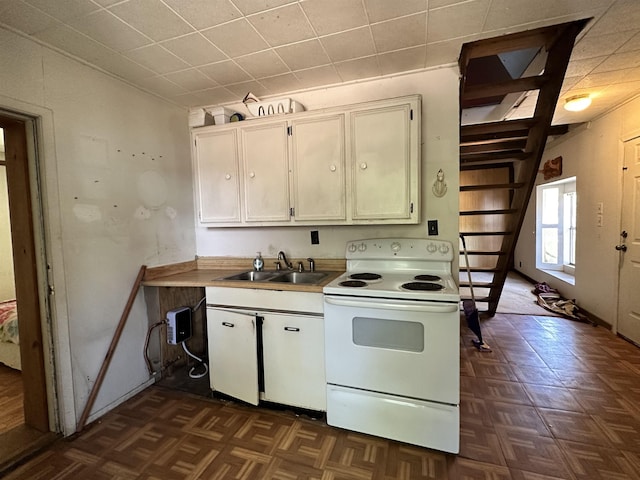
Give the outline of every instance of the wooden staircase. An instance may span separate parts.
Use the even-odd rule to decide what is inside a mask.
[[[460,139],[460,232],[465,238],[477,307],[484,316],[491,316],[495,314],[508,272],[512,268],[515,246],[534,185],[548,135],[566,133],[567,127],[552,127],[551,122],[575,39],[589,20],[577,21],[474,42],[463,45],[459,63],[462,76],[460,94],[461,116]],[[465,109],[487,112],[505,111],[505,105],[534,99],[537,92],[533,114],[527,118],[503,119],[512,116],[504,114],[498,121],[476,122],[466,116]],[[470,298],[465,259],[461,251],[460,262],[460,282],[462,299]],[[519,65],[520,71],[512,65]]]

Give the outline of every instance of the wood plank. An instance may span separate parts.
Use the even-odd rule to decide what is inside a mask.
[[[524,182],[518,182],[516,183],[490,184],[482,185],[466,185],[460,186],[460,191],[463,192],[483,190],[506,189],[516,189],[521,188],[525,185]]]
[[[171,264],[169,265],[159,266],[147,268],[144,278],[144,281],[152,280],[170,275],[191,271],[197,269],[197,262],[194,258],[194,260],[190,261]]]
[[[507,140],[500,142],[476,145],[464,146],[463,144],[460,148],[460,157],[470,154],[487,153],[507,153],[525,151],[530,151],[525,149],[529,143],[529,139],[522,139],[518,138],[513,140]]]
[[[461,96],[461,102],[472,100],[482,99],[505,95],[510,93],[525,92],[533,90],[537,90],[545,84],[548,80],[547,75],[541,75],[537,76],[519,78],[503,82],[488,84],[469,86],[465,88]]]

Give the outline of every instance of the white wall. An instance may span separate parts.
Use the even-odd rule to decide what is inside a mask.
[[[303,104],[308,111],[324,108],[415,94],[422,94],[422,219],[419,225],[289,227],[237,228],[196,228],[198,256],[243,256],[252,257],[260,250],[264,256],[273,257],[282,249],[289,257],[344,258],[346,241],[363,238],[391,236],[408,237],[427,237],[426,219],[435,219],[439,220],[439,236],[434,238],[449,240],[458,248],[459,129],[458,94],[459,90],[459,76],[457,67],[446,67],[412,74],[293,94],[290,96]],[[437,198],[431,191],[438,169],[443,169],[449,192],[443,198]],[[310,230],[319,230],[320,245],[311,245]],[[228,106],[242,113],[247,113],[246,107],[240,103]]]
[[[616,320],[619,253],[614,248],[620,241],[621,187],[623,158],[622,141],[640,129],[640,98],[637,98],[550,144],[545,151],[542,162],[559,156],[563,158],[563,175],[548,181],[575,176],[578,199],[575,286],[563,282],[535,268],[535,194],[530,201],[522,231],[515,251],[515,267],[533,279],[546,282],[559,290],[564,297],[574,299],[580,307],[613,325]],[[596,209],[599,202],[603,203],[604,214],[602,228],[596,225]],[[543,177],[539,174],[537,183],[543,183]]]
[[[0,108],[38,115],[41,128],[40,159],[47,243],[56,289],[53,307],[53,342],[56,348],[57,385],[64,432],[73,432],[104,357],[140,266],[152,266],[194,259],[195,246],[187,112],[13,33],[0,29]],[[142,351],[148,321],[141,291],[136,300],[93,411],[107,410],[149,380]]]

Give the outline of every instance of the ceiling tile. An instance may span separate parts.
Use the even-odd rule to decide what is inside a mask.
[[[291,3],[295,3],[299,0],[232,0],[236,7],[240,9],[245,15],[249,15],[260,11],[267,10]]]
[[[330,63],[330,60],[319,41],[315,39],[280,47],[275,49],[276,52],[288,66],[292,70],[299,70],[316,66],[319,66]]]
[[[231,1],[227,0],[162,0],[183,18],[197,29],[204,29],[233,20],[237,18],[241,17],[241,12],[235,7]]]
[[[235,96],[229,101],[241,101],[245,97],[248,92],[252,92],[256,96],[259,98],[268,95],[269,91],[260,83],[256,81],[248,81],[226,86],[226,89],[231,92]]]
[[[92,63],[101,68],[130,81],[136,82],[141,79],[155,76],[154,72],[146,68],[119,54],[111,52],[112,53],[93,59]]]
[[[586,0],[574,1],[538,0],[534,2],[530,0],[492,0],[484,26],[484,31],[488,31],[507,28],[513,31],[515,26],[528,24],[528,28],[533,28],[535,22],[547,19],[555,19],[552,23],[559,23],[558,17],[580,14],[586,10],[600,8],[605,8],[611,5],[611,0]],[[582,19],[584,15],[577,15]]]
[[[40,40],[89,62],[93,61],[96,58],[105,56],[113,53],[113,51],[83,34],[63,24],[59,24],[55,26],[34,34],[34,36]]]
[[[428,0],[428,7],[429,9],[433,9],[451,5],[468,1],[469,0]]]
[[[24,0],[28,3],[38,8],[59,20],[63,21],[90,13],[101,8],[90,0],[57,0],[53,2],[50,0]]]
[[[324,35],[367,25],[368,20],[361,0],[308,0],[300,2],[300,4],[310,21],[318,35]]]
[[[426,42],[426,13],[420,13],[420,14],[404,17],[376,24],[371,26],[374,41],[378,52],[385,52],[425,44]]]
[[[210,40],[220,49],[230,57],[234,57],[256,52],[268,48],[267,44],[249,23],[246,19],[243,18],[202,31],[201,33]]]
[[[189,108],[194,107],[200,107],[211,103],[207,101],[197,94],[200,92],[190,92],[188,93],[174,96],[170,97],[172,101],[178,104]]]
[[[640,66],[640,56],[638,51],[631,51],[612,55],[602,61],[593,71],[593,73],[600,73],[615,70],[637,67]]]
[[[427,7],[427,0],[406,0],[400,1],[378,0],[364,0],[365,5],[370,21],[373,23],[415,13],[426,11]]]
[[[297,77],[292,73],[288,73],[286,74],[260,79],[261,84],[272,93],[278,93],[294,91],[300,89],[301,85]]]
[[[575,60],[610,55],[620,48],[633,37],[635,31],[625,31],[623,32],[615,32],[604,35],[596,35],[588,34],[577,42],[571,54],[571,60]]]
[[[104,7],[107,7],[120,2],[121,0],[93,0],[94,2]]]
[[[127,23],[154,40],[159,41],[193,32],[193,28],[178,16],[163,3],[159,0],[130,0],[130,1],[110,7],[110,11]],[[153,12],[152,16],[148,12]]]
[[[467,36],[474,33],[482,30],[486,15],[490,4],[490,0],[478,0],[470,3],[460,4],[428,11],[428,17],[427,38],[429,43]]]
[[[380,54],[378,58],[382,74],[385,75],[399,72],[415,70],[424,68],[426,55],[426,45],[415,47],[382,54]]]
[[[255,78],[260,79],[258,78],[273,76],[288,72],[288,68],[278,57],[273,51],[269,50],[261,52],[237,58],[236,61],[242,68]]]
[[[589,34],[605,34],[613,32],[619,32],[629,30],[636,30],[640,24],[640,11],[637,0],[616,0],[607,11],[606,15],[596,21],[589,31]]]
[[[380,76],[381,74],[377,59],[374,55],[370,57],[363,58],[337,63],[335,66],[342,80],[346,82],[356,80]]]
[[[640,69],[636,68],[631,68],[629,69],[599,73],[593,73],[576,84],[574,88],[579,89],[588,89],[598,87],[607,86],[611,84],[615,84],[640,80]]]
[[[151,77],[139,81],[139,84],[144,88],[159,95],[164,96],[175,96],[184,93],[186,93],[184,89],[162,77]]]
[[[333,65],[324,65],[326,66],[316,67],[294,72],[300,83],[301,88],[310,88],[322,85],[330,85],[339,83],[341,79]]]
[[[460,40],[452,40],[443,42],[429,43],[426,46],[426,60],[425,67],[430,67],[454,63],[457,63],[460,55],[461,47],[463,42]]]
[[[370,30],[368,27],[364,27],[324,37],[320,39],[325,49],[331,60],[335,62],[372,55],[376,53]]]
[[[278,46],[312,38],[315,36],[312,28],[299,5],[297,4],[291,4],[275,9],[255,14],[247,18],[249,21],[271,46]]]
[[[168,51],[156,44],[131,51],[126,53],[127,57],[148,68],[159,74],[164,74],[188,68],[188,64],[179,59]]]
[[[565,75],[569,77],[578,76],[584,76],[588,74],[594,70],[606,57],[596,57],[587,59],[571,61],[567,67]]]
[[[222,85],[226,85],[246,81],[251,79],[250,75],[240,68],[237,64],[230,60],[199,67],[199,70]]]
[[[198,33],[195,33],[163,42],[161,45],[192,66],[198,66],[220,61],[227,58],[223,53],[204,37]]]
[[[185,70],[164,75],[165,78],[178,85],[190,92],[200,90],[217,87],[219,86],[213,80],[206,76],[196,69]]]
[[[149,39],[129,26],[107,11],[103,10],[68,22],[73,27],[86,34],[94,39],[115,50],[120,52],[137,48],[152,43]]]
[[[34,7],[16,0],[10,0],[0,4],[0,22],[28,34],[32,34],[43,30],[57,24],[56,20]]]
[[[629,41],[628,41],[618,49],[617,53],[621,53],[630,51],[639,50],[640,50],[640,33],[637,33],[631,37]]]

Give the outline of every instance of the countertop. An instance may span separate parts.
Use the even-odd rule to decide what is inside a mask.
[[[315,284],[297,284],[273,282],[222,280],[226,277],[251,270],[252,259],[240,258],[227,258],[208,257],[197,259],[191,262],[185,262],[157,267],[148,268],[142,283],[145,286],[168,287],[207,287],[211,286],[224,287],[309,292],[322,292],[325,285],[345,272],[345,261],[340,259],[320,259],[316,261],[316,272],[324,272],[328,273],[327,277]],[[297,260],[292,258],[292,264],[297,265]],[[264,264],[269,265],[274,263],[268,263],[266,258]],[[284,269],[282,273],[288,271]]]

